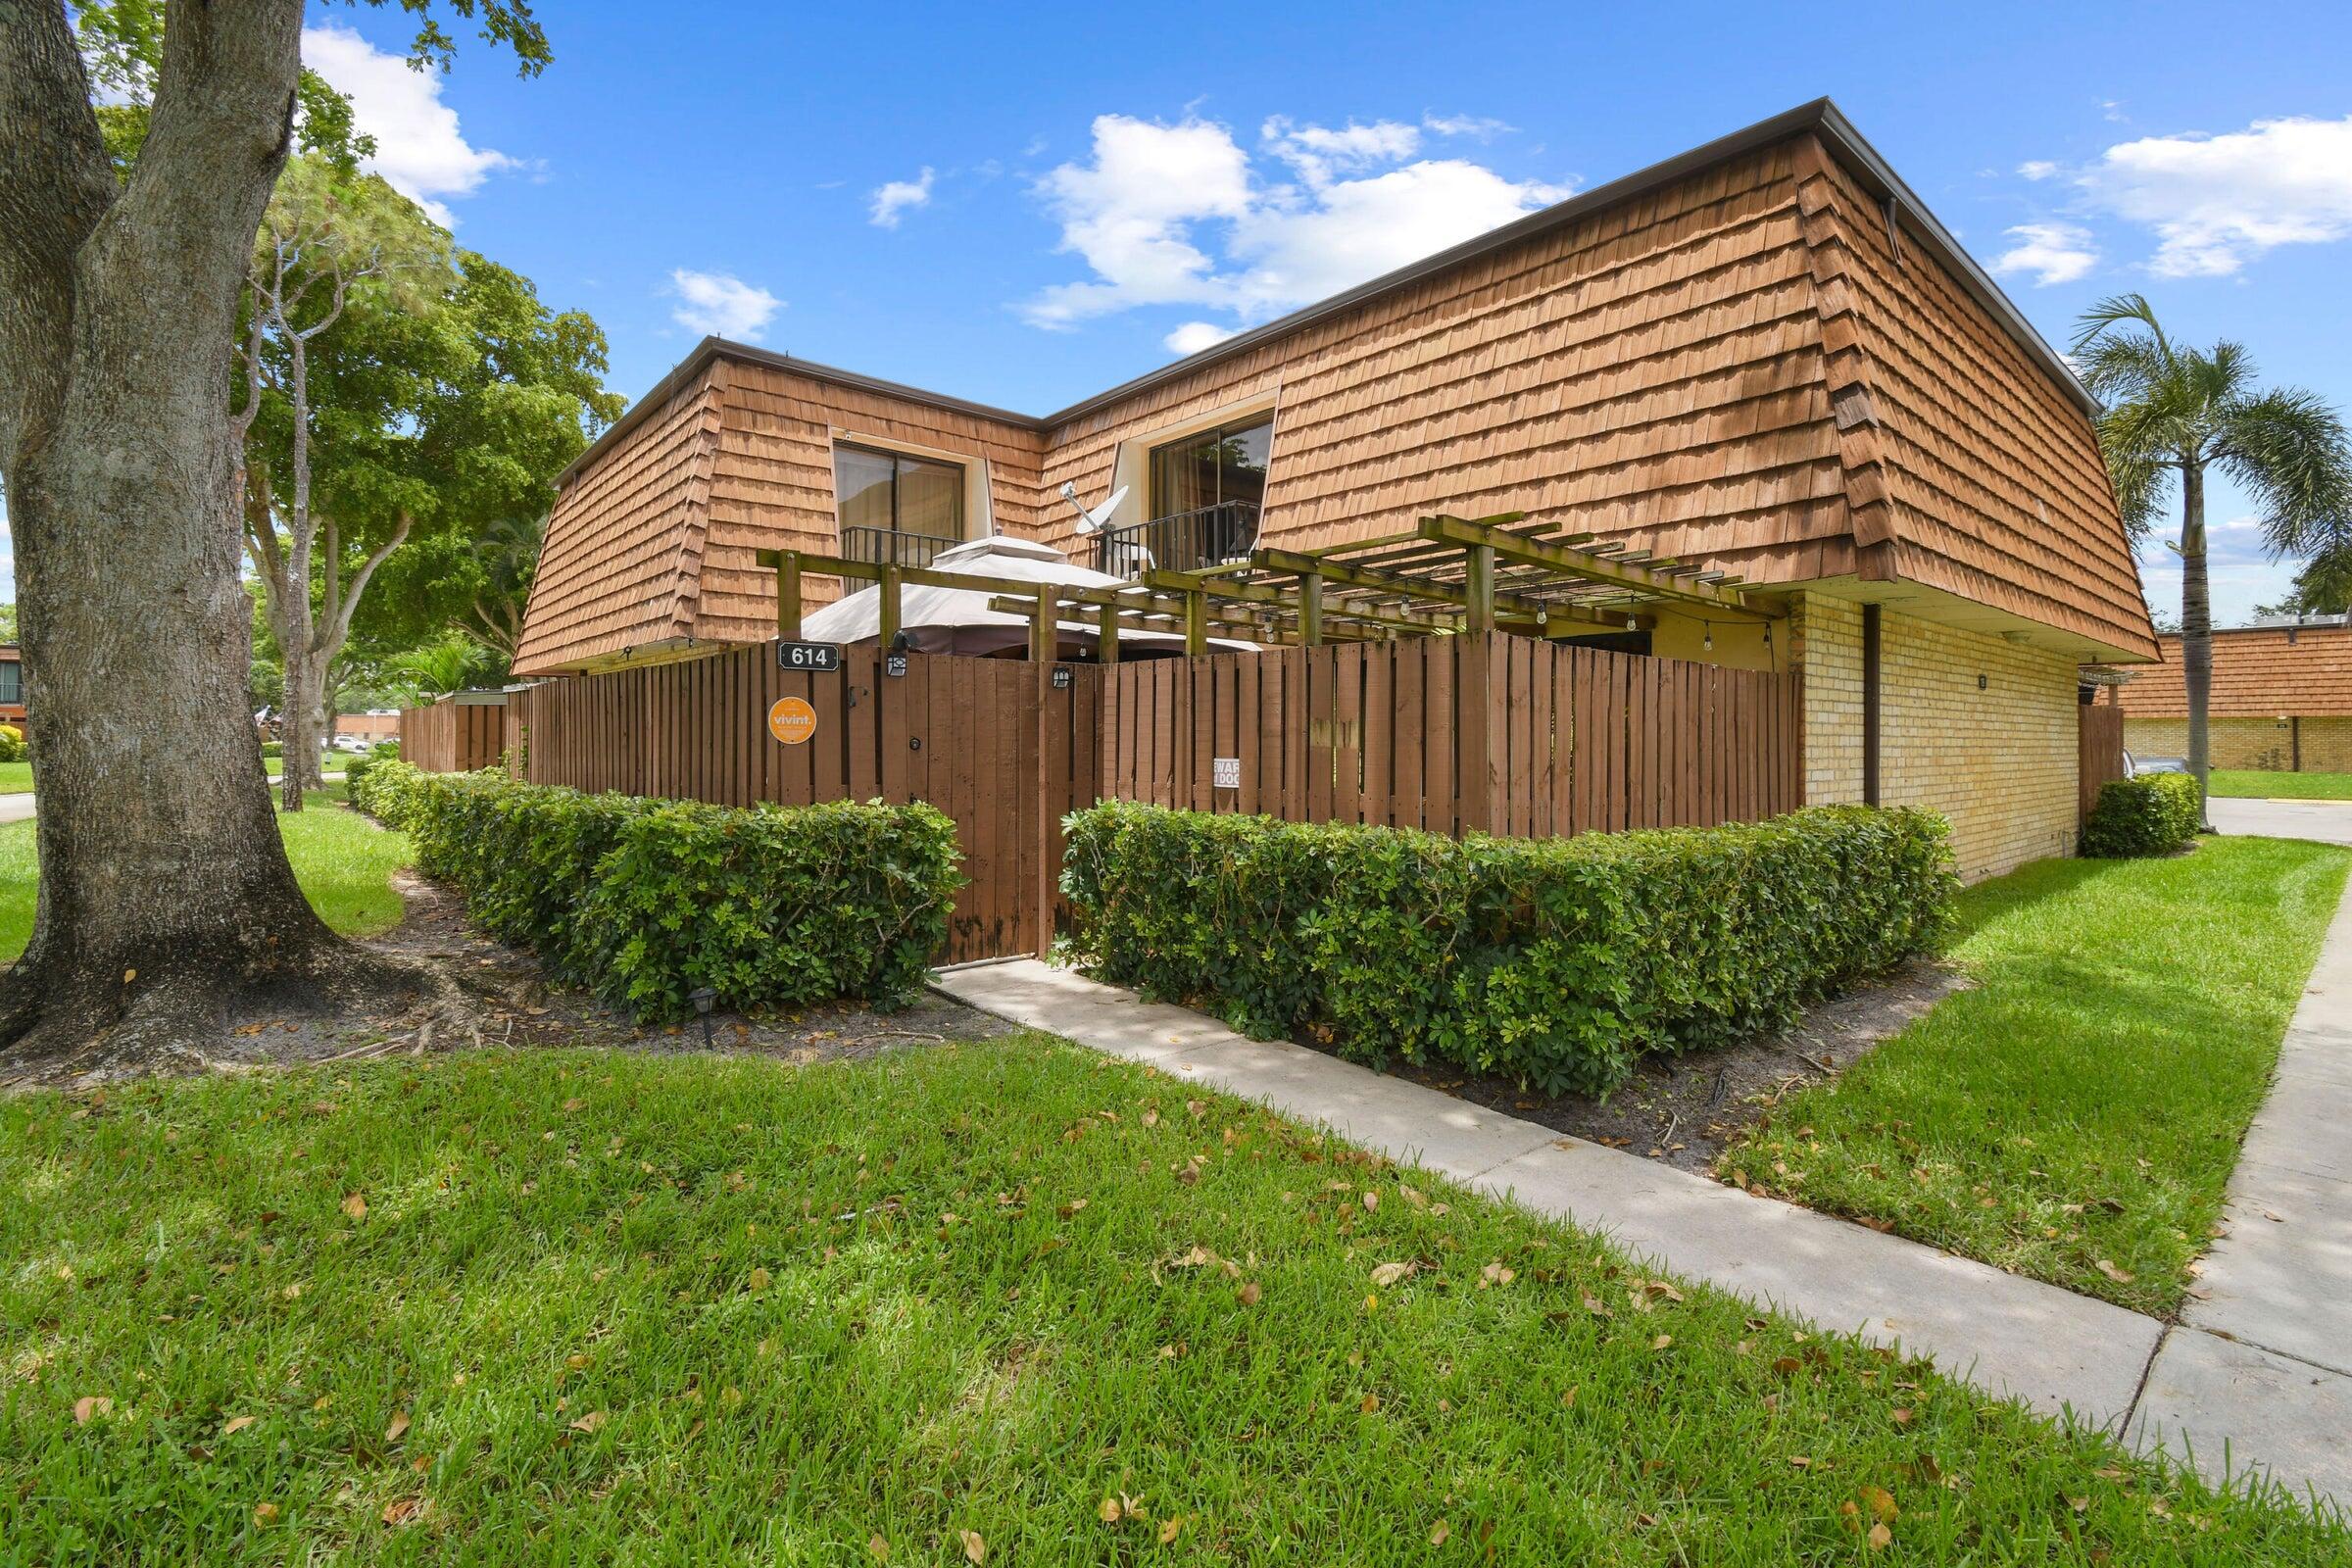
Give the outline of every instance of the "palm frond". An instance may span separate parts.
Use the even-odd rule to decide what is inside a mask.
[[[2336,410],[2308,390],[2292,388],[2230,400],[2217,412],[2215,457],[2227,473],[2261,504],[2266,542],[2278,553],[2303,555],[2352,549],[2352,439]]]
[[[2172,363],[2155,338],[2147,332],[2111,332],[2076,350],[2073,359],[2079,377],[2096,400],[2108,405],[2139,397],[2172,378]]]
[[[2160,354],[2169,362],[2173,352],[2152,308],[2142,294],[2129,293],[2110,296],[2097,302],[2078,318],[2073,353],[2081,355],[2095,341],[2115,327],[2128,322],[2137,322],[2146,328]]]

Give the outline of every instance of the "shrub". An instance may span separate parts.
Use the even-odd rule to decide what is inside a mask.
[[[269,741],[263,743],[261,751],[264,759],[277,759],[283,756],[283,746],[281,741]]]
[[[387,741],[376,746],[367,753],[354,755],[342,764],[347,791],[356,799],[360,783],[370,769],[384,762],[397,760],[399,757],[397,741]]]
[[[368,768],[352,790],[360,807],[414,835],[421,870],[462,887],[471,914],[494,935],[533,947],[551,971],[652,1022],[691,1015],[690,992],[710,985],[721,1006],[736,1009],[800,1004],[850,995],[896,1006],[914,995],[946,931],[957,880],[955,825],[933,807],[843,804],[745,809],[528,785],[496,771],[432,775],[393,760]]]
[[[2202,825],[2200,794],[2195,776],[2181,773],[2159,773],[2107,782],[2101,790],[2081,835],[2081,854],[2094,858],[2140,858],[2172,854],[2190,844]]]
[[[1924,810],[1823,807],[1755,824],[1525,841],[1186,812],[1114,802],[1072,814],[1063,886],[1075,912],[1074,952],[1106,979],[1216,1010],[1237,1028],[1263,1037],[1326,1028],[1342,1054],[1380,1062],[1390,1055],[1507,1075],[1545,1093],[1603,1093],[1626,1080],[1639,1054],[1710,1045],[1787,1025],[1806,1002],[1936,945],[1946,926],[1954,879],[1943,817]]]
[[[22,730],[14,724],[0,723],[0,762],[13,762],[25,760],[28,756],[28,748]]]

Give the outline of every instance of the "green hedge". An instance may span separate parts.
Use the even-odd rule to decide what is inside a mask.
[[[2081,840],[2082,855],[2096,858],[2139,858],[2173,854],[2191,843],[2201,826],[2201,795],[2195,777],[2185,773],[2157,773],[2105,783],[2083,827]]]
[[[347,791],[355,795],[368,772],[380,764],[398,760],[400,757],[397,740],[382,742],[368,752],[353,756],[342,764]]]
[[[1510,1076],[1544,1093],[1602,1093],[1626,1080],[1641,1053],[1701,1047],[1787,1025],[1807,1002],[1939,943],[1955,887],[1944,818],[1930,811],[1840,807],[1806,809],[1765,823],[1524,841],[1173,811],[1120,802],[1072,814],[1063,886],[1075,909],[1075,956],[1107,980],[1207,1008],[1260,1038],[1322,1027],[1344,1054],[1380,1062],[1391,1055]]]
[[[550,970],[649,1021],[690,1017],[689,992],[706,985],[716,989],[718,1006],[734,1010],[802,1004],[847,996],[899,1005],[915,994],[946,932],[957,881],[955,825],[932,807],[845,804],[745,809],[528,785],[496,771],[435,775],[388,760],[368,769],[351,789],[357,805],[415,837],[420,869],[463,888],[472,916],[498,937],[533,947]]]

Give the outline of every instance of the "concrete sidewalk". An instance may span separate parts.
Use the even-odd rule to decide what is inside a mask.
[[[2225,1442],[2235,1465],[2251,1461],[2352,1501],[2352,893],[2346,894],[2285,1036],[2272,1092],[2250,1130],[2229,1192],[2229,1230],[2205,1257],[2199,1289],[2158,1351],[2135,1419],[2135,1433],[2195,1450],[2201,1463],[2218,1468]],[[2334,808],[2352,827],[2352,808]]]
[[[2274,837],[2310,840],[2352,846],[2352,802],[2253,799],[2214,797],[2208,800],[2208,814],[2214,826],[2225,835]]]
[[[1948,1374],[2189,1455],[2211,1477],[2261,1466],[2287,1487],[2352,1504],[2352,900],[2346,896],[2284,1048],[2278,1086],[2249,1142],[2231,1192],[2234,1223],[2204,1268],[2204,1293],[2181,1327],[1591,1143],[1285,1042],[1253,1042],[1192,1010],[1155,1004],[1030,959],[959,969],[938,977],[941,991],[984,1011],[1244,1097],[1543,1214],[1599,1232],[1654,1266],[1724,1288],[1816,1324],[1930,1355]]]

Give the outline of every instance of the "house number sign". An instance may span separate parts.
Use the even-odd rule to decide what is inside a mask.
[[[776,645],[778,666],[786,670],[808,672],[834,672],[842,668],[842,648],[839,644],[791,641],[779,641]]]

